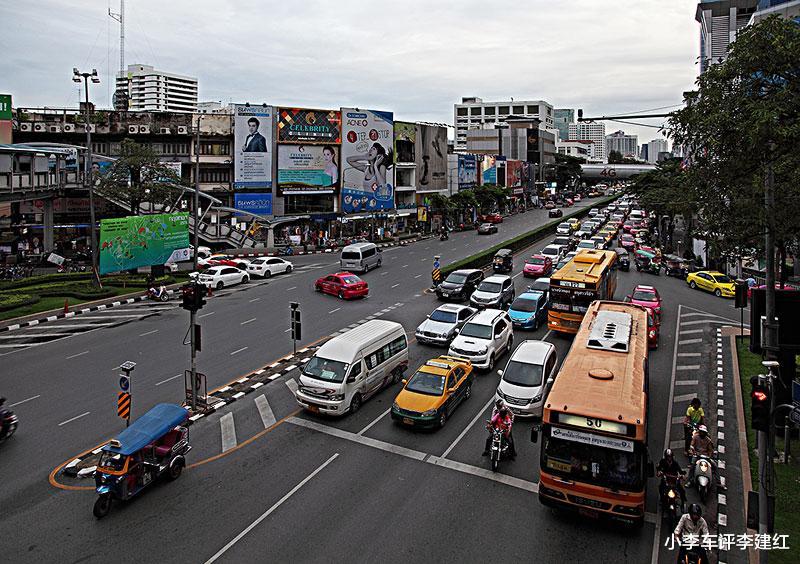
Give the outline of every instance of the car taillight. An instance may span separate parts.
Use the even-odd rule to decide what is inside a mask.
[[[655,338],[656,334],[655,330],[651,329],[649,332],[649,337],[651,338]]]

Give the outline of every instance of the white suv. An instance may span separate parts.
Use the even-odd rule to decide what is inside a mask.
[[[500,355],[511,348],[513,341],[513,332],[511,319],[505,311],[494,309],[487,309],[478,313],[467,322],[450,345],[448,355],[465,358],[471,361],[474,367],[491,371]]]
[[[556,376],[557,355],[555,347],[550,342],[535,340],[526,340],[521,343],[512,354],[504,370],[497,370],[501,377],[494,399],[502,398],[511,410],[513,414],[524,417],[531,417],[542,419],[543,407]]]

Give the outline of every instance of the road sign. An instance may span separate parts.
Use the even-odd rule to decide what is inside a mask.
[[[130,380],[129,376],[125,375],[120,375],[119,385],[122,392],[128,392],[130,388]]]
[[[128,421],[130,420],[131,402],[131,394],[124,392],[120,392],[118,395],[118,416]]]

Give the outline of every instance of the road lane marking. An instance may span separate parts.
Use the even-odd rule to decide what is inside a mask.
[[[276,423],[276,419],[265,395],[263,394],[255,398],[255,403],[262,421],[265,429],[270,427]]]
[[[677,344],[680,345],[684,345],[702,343],[704,339],[690,339],[688,340],[678,341]],[[678,329],[676,326],[676,330]]]
[[[329,310],[329,314],[335,313],[336,312],[342,309],[341,308],[341,307],[337,308],[336,308],[330,311]]]
[[[20,401],[9,405],[10,406],[7,407],[12,408],[25,403],[32,400],[36,399],[40,397],[40,395],[36,395]]]
[[[422,275],[420,274],[413,277],[416,279],[417,279],[421,277]]]
[[[702,353],[686,352],[682,352],[677,354],[678,357],[698,357],[702,356]]]
[[[139,335],[141,337],[156,333],[157,332],[160,330],[156,329],[154,330],[143,333]]]
[[[228,550],[276,510],[287,500],[339,456],[339,453],[335,453],[316,469],[293,488],[247,527],[204,563],[211,564],[221,557]]]
[[[175,379],[183,375],[184,374],[178,374],[174,376],[161,381],[155,384],[155,386],[159,386],[167,382]]]
[[[480,410],[476,415],[470,422],[461,432],[456,438],[443,453],[440,458],[445,459],[465,435],[491,404],[494,400],[494,394],[489,400]]]
[[[520,272],[516,274],[511,277],[513,279],[523,274],[523,272]]]
[[[236,446],[237,442],[235,430],[235,426],[232,411],[223,415],[220,419],[222,452],[225,452]]]
[[[90,414],[89,410],[86,412],[79,415],[69,419],[58,424],[58,426],[62,426],[69,423],[81,418],[85,416]]]
[[[403,265],[402,268],[406,268],[410,266],[407,264],[405,265]]]
[[[388,274],[388,272],[384,272],[380,275],[383,276],[389,275]]]
[[[392,284],[391,289],[393,289],[397,287],[401,285],[398,283],[393,285]]]
[[[362,429],[356,434],[362,435],[373,426],[390,412],[392,408],[388,408],[383,412],[370,423]]]
[[[261,300],[261,298],[259,297],[251,299],[248,301],[251,303]]]
[[[253,318],[251,319],[250,319],[240,323],[240,325],[245,325],[253,322],[258,318]]]
[[[89,351],[87,350],[73,355],[71,355],[66,357],[67,360],[81,356],[89,353]]]
[[[202,314],[197,317],[201,318],[209,316],[213,315],[217,312],[207,312],[209,313]]]
[[[295,395],[298,389],[298,385],[297,382],[293,378],[289,378],[289,379],[285,381],[285,383],[289,390]]]
[[[291,331],[291,328],[289,328],[285,330],[284,333],[287,333]]]
[[[297,286],[293,286],[289,288],[288,287],[287,291],[291,291],[292,290],[297,289]]]
[[[676,372],[677,371],[689,371],[698,370],[700,369],[700,365],[680,365],[675,367]]]
[[[250,347],[245,346],[230,353],[231,356],[235,355],[243,351],[248,349]]]

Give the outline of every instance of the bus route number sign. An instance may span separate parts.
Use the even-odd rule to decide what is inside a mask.
[[[584,288],[586,287],[585,283],[579,282],[565,281],[563,280],[558,283],[563,287],[576,288]]]
[[[582,427],[607,432],[623,435],[627,435],[628,429],[626,424],[595,418],[591,418],[582,416],[559,413],[559,422],[565,424],[577,427]]]

